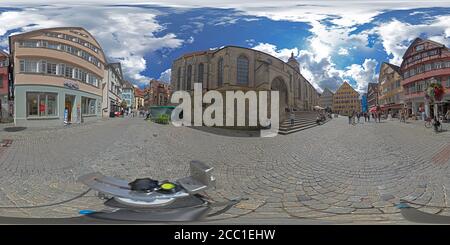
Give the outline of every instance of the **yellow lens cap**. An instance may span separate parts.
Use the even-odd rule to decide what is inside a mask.
[[[161,188],[164,190],[170,190],[174,188],[175,188],[175,184],[171,183],[165,183],[161,185]]]

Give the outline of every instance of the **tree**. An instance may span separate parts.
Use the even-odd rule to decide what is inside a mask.
[[[125,109],[126,107],[127,109],[127,103],[124,99],[121,103],[121,107]]]

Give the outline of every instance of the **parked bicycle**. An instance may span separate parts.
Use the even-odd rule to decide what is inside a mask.
[[[442,125],[441,120],[437,119],[438,118],[434,118],[428,117],[430,118],[425,119],[425,126],[426,128],[430,128],[433,127],[436,133],[442,131]]]
[[[435,132],[439,132],[442,131],[442,124],[440,120],[436,118],[433,121],[433,125]]]

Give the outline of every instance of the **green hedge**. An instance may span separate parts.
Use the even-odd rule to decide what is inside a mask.
[[[152,120],[155,122],[161,124],[168,124],[169,122],[169,115],[167,114],[161,114],[156,118]]]

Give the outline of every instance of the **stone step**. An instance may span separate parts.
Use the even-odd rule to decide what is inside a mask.
[[[294,125],[296,123],[300,123],[307,122],[316,121],[315,117],[314,119],[301,119],[299,120],[297,119],[293,121]],[[281,125],[290,125],[291,123],[291,121],[290,120],[286,120],[282,122]]]
[[[288,128],[299,127],[303,125],[308,125],[313,123],[317,123],[314,121],[310,121],[308,122],[296,123],[292,124],[288,123],[290,124],[283,124],[278,127],[282,128]]]
[[[284,123],[280,125],[280,127],[284,127],[287,128],[296,126],[301,125],[309,124],[314,123],[316,123],[316,120],[308,120],[310,121],[306,121],[294,123],[293,124],[289,123]]]
[[[313,124],[311,125],[302,127],[286,131],[281,131],[280,129],[279,134],[281,135],[285,135],[298,132],[303,130],[318,126],[317,124]]]
[[[286,127],[280,126],[279,130],[283,131],[287,131],[300,128],[305,127],[312,125],[316,125],[318,123],[314,122],[308,122],[310,123],[306,123],[290,126]]]
[[[320,126],[314,120],[313,122],[301,124],[302,125],[295,125],[291,127],[284,127],[280,126],[279,130],[279,134],[284,135],[285,135],[297,132],[303,130],[311,128],[316,126]],[[323,124],[329,121],[331,119],[329,119],[322,123]]]

